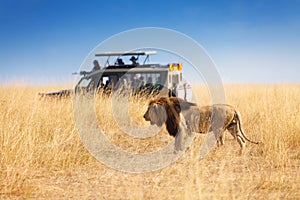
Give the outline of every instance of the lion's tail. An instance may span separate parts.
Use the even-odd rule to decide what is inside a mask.
[[[254,144],[258,144],[261,142],[256,142],[249,139],[244,132],[242,128],[241,116],[239,112],[236,110],[235,111],[235,116],[237,117],[235,117],[237,121],[239,128],[240,131],[242,135],[247,141],[252,143]]]

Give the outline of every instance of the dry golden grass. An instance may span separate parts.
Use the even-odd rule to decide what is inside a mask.
[[[80,199],[84,198],[95,199],[300,199],[300,85],[226,85],[225,89],[228,104],[235,105],[242,114],[244,129],[251,139],[263,141],[261,145],[247,143],[245,152],[241,157],[238,153],[239,145],[226,133],[225,145],[215,149],[201,160],[197,159],[205,136],[197,135],[193,145],[184,156],[170,166],[158,171],[141,174],[124,173],[108,168],[93,158],[83,146],[77,134],[74,123],[71,99],[39,99],[37,92],[46,90],[50,91],[57,88],[34,88],[6,86],[0,87],[0,198],[73,198]],[[117,145],[129,151],[138,152],[147,152],[158,149],[173,140],[164,130],[150,139],[134,139],[121,132],[113,121],[113,117],[110,110],[110,98],[97,98],[95,108],[102,109],[97,114],[99,122],[110,140]],[[135,122],[140,125],[147,124],[142,120],[142,115],[147,106],[147,100],[130,100],[138,106],[131,106],[130,112]],[[196,91],[200,106],[210,103],[208,92],[204,87],[198,86]]]

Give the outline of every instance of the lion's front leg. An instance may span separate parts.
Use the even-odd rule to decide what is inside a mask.
[[[176,152],[181,151],[185,150],[185,145],[188,134],[187,135],[188,128],[187,130],[186,122],[182,114],[180,114],[180,126],[177,133],[175,137],[175,144],[174,153],[178,153]]]
[[[185,141],[185,135],[183,131],[178,131],[177,135],[175,137],[175,148],[174,153],[177,153],[179,151],[183,151],[185,147],[184,142],[185,144],[184,139]]]
[[[218,147],[224,145],[224,139],[225,135],[223,130],[221,134],[220,132],[220,135],[218,139],[217,138],[217,143]]]

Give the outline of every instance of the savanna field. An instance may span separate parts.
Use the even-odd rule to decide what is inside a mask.
[[[225,146],[216,147],[206,156],[202,160],[198,159],[201,146],[204,141],[205,135],[197,135],[193,144],[179,160],[169,166],[157,171],[139,174],[125,173],[107,167],[95,159],[84,147],[79,137],[75,126],[72,103],[72,98],[59,99],[49,98],[40,98],[37,93],[62,89],[66,87],[48,87],[0,86],[0,199],[31,198],[62,199],[68,198],[81,199],[257,199],[300,199],[300,85],[293,84],[265,85],[246,85],[225,85],[227,103],[235,106],[241,113],[244,131],[250,139],[263,142],[258,145],[246,143],[246,148],[243,154],[239,154],[239,146],[229,133],[225,133]],[[133,138],[119,130],[111,112],[111,104],[110,97],[96,96],[95,105],[98,122],[105,132],[108,139],[114,144],[129,152],[149,152],[158,150],[175,139],[164,130],[149,139],[141,139]],[[150,124],[143,120],[143,115],[147,108],[148,99],[131,98],[129,112],[134,122],[141,126]],[[209,92],[202,86],[194,86],[198,105],[206,105],[210,104]]]

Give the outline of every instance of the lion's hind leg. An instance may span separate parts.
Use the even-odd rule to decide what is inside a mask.
[[[240,150],[241,155],[242,153],[242,152],[246,145],[245,141],[240,132],[239,129],[238,125],[236,121],[233,121],[227,128],[227,129],[230,133],[237,141],[239,144],[241,149]]]

